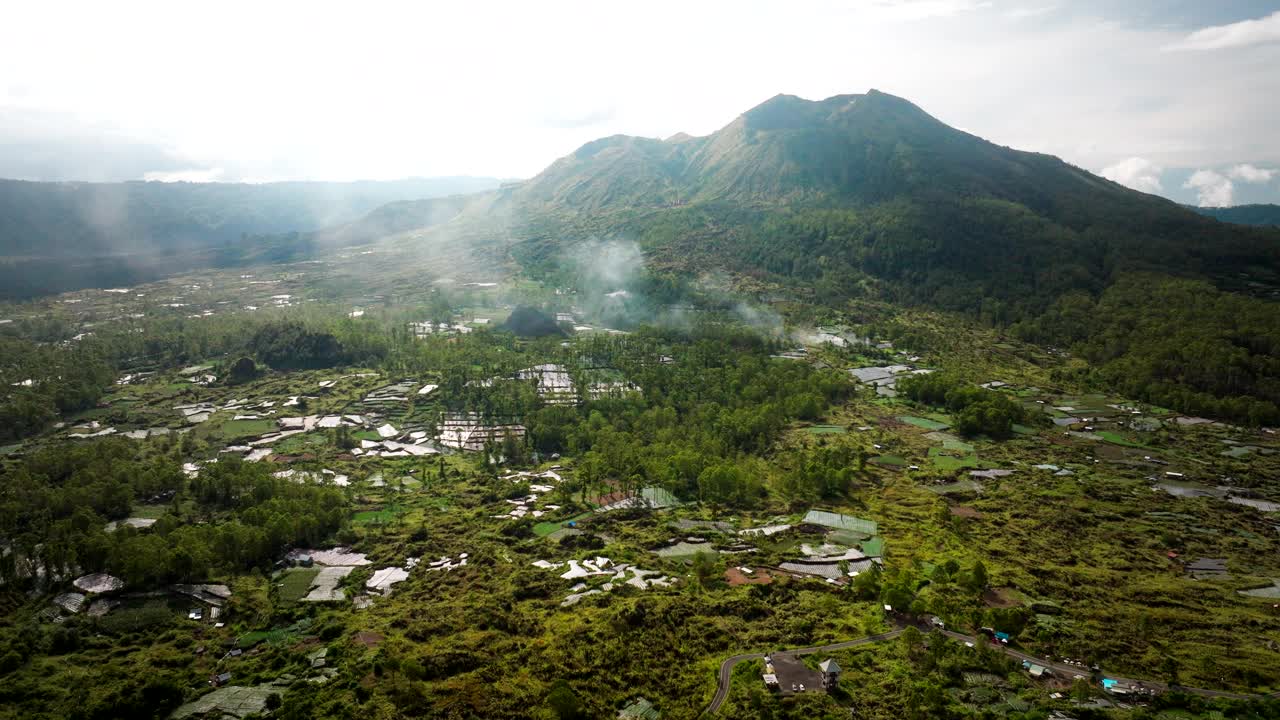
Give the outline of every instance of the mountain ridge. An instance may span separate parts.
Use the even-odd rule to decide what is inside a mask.
[[[328,240],[343,241],[343,226],[367,217],[384,235],[403,227],[406,215],[393,210],[396,202],[499,187],[499,180],[491,178],[449,177],[392,181],[245,183],[131,182],[107,183],[0,180],[0,297],[23,298],[83,288],[128,285],[194,269],[297,259],[315,251],[314,234]],[[422,227],[451,218],[461,207],[461,203],[429,203],[407,224]],[[336,228],[327,233],[313,233],[323,228]]]
[[[1189,207],[1195,212],[1228,223],[1267,227],[1280,227],[1280,205],[1274,204],[1248,204],[1222,208],[1196,207]]]
[[[573,234],[634,236],[658,256],[707,258],[707,248],[727,269],[785,277],[808,262],[816,249],[825,258],[833,283],[870,274],[927,288],[911,296],[922,300],[954,279],[1000,299],[1042,306],[1072,287],[1098,293],[1121,271],[1165,271],[1227,282],[1233,274],[1261,272],[1273,281],[1280,243],[1268,232],[1224,226],[1163,198],[1134,191],[1049,155],[1010,149],[948,126],[907,100],[874,90],[811,101],[782,93],[750,109],[709,135],[675,142],[627,136],[601,137],[551,164],[544,172],[508,190],[499,202],[513,215],[529,218],[528,244],[520,253],[537,264],[558,245],[573,244]],[[766,218],[776,224],[772,245],[795,245],[797,250],[761,247],[760,227]],[[804,237],[814,224],[823,226],[820,248]],[[565,227],[559,238],[549,238],[546,228]],[[921,261],[913,268],[904,256],[913,254]],[[961,309],[952,297],[943,305]]]
[[[138,181],[118,183],[0,181],[0,215],[7,220],[0,232],[0,257],[38,255],[44,257],[127,254],[153,250],[164,252],[200,249],[249,234],[311,231],[353,221],[387,203],[497,188],[496,178],[418,178],[395,181],[244,183],[169,183]]]

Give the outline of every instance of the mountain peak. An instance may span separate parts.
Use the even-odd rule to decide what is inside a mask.
[[[742,117],[745,128],[749,131],[795,130],[850,124],[855,116],[860,122],[879,121],[940,124],[916,105],[902,98],[872,88],[866,94],[842,94],[815,101],[788,94],[779,94],[744,113]]]
[[[742,114],[747,130],[757,130],[762,131],[812,128],[821,123],[826,113],[823,108],[827,101],[811,101],[794,95],[779,94]]]

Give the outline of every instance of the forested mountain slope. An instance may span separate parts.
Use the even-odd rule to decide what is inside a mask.
[[[338,226],[333,239],[339,239],[344,225],[373,211],[373,222],[381,222],[383,235],[405,224],[416,227],[428,226],[457,211],[457,204],[426,205],[427,209],[398,225],[390,219],[399,215],[394,204],[497,188],[496,179],[460,177],[415,179],[386,182],[321,183],[298,182],[261,184],[136,182],[103,184],[83,183],[38,183],[0,179],[0,297],[23,297],[90,286],[130,284],[190,268],[297,256],[307,251],[311,231]]]
[[[1272,204],[1252,204],[1232,207],[1218,208],[1195,208],[1195,212],[1229,223],[1260,226],[1273,226],[1280,227],[1280,205]]]
[[[875,91],[814,102],[780,95],[747,112],[711,136],[663,141],[617,136],[591,142],[510,193],[509,202],[539,222],[522,254],[531,262],[568,240],[562,228],[583,228],[583,234],[619,233],[637,237],[655,255],[695,264],[712,263],[740,273],[794,280],[836,296],[853,291],[867,275],[889,283],[892,295],[963,310],[983,310],[1004,321],[1043,309],[1061,292],[1082,289],[1099,293],[1120,271],[1149,270],[1209,278],[1222,285],[1236,286],[1242,272],[1266,283],[1273,282],[1280,255],[1280,233],[1221,225],[1167,200],[1131,190],[1046,155],[1011,150],[948,127],[905,100]]]
[[[494,189],[499,183],[492,178],[423,178],[384,182],[290,182],[265,184],[160,182],[94,183],[53,183],[0,180],[0,216],[6,220],[0,227],[0,256],[69,256],[181,251],[211,246],[249,234],[311,231],[352,221],[387,203]]]
[[[1280,345],[1280,331],[1267,321],[1280,290],[1280,231],[1221,223],[1165,199],[1134,191],[1047,155],[1011,150],[947,126],[903,99],[875,91],[814,102],[780,94],[706,137],[677,136],[666,141],[616,136],[589,143],[525,183],[500,191],[485,216],[499,208],[508,222],[509,252],[534,275],[556,275],[581,243],[609,237],[636,240],[651,264],[688,279],[709,271],[780,284],[816,303],[838,307],[850,297],[865,295],[971,313],[1045,343],[1079,347],[1106,374],[1136,394],[1194,411],[1260,419],[1276,417],[1277,371],[1267,354]],[[1223,352],[1191,353],[1155,348],[1158,330],[1130,337],[1124,327],[1150,327],[1142,305],[1124,307],[1124,322],[1073,314],[1071,304],[1086,300],[1095,312],[1109,287],[1130,301],[1159,295],[1174,306],[1160,308],[1163,322],[1179,323],[1180,334],[1216,344]],[[1201,283],[1211,302],[1238,307],[1235,313],[1208,312],[1190,300],[1196,293],[1156,293],[1157,285],[1173,279]],[[453,226],[465,227],[472,213],[465,213]]]

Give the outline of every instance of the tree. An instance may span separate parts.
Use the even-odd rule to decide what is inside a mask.
[[[239,384],[250,381],[257,376],[258,371],[257,366],[253,359],[246,356],[242,356],[233,362],[229,370],[229,379],[232,384]]]
[[[917,628],[909,625],[903,631],[899,639],[900,644],[906,654],[910,655],[914,654],[915,650],[923,643],[923,636]]]
[[[914,593],[907,587],[900,583],[883,586],[881,593],[881,603],[890,606],[894,611],[906,613],[910,611],[912,603],[914,599]]]
[[[559,679],[553,686],[548,696],[547,701],[560,720],[584,720],[587,716],[579,698],[567,682]]]
[[[338,339],[331,333],[311,329],[297,321],[282,321],[266,324],[259,328],[250,341],[250,346],[258,357],[275,369],[314,369],[330,367],[345,360],[345,351]]]
[[[968,587],[975,592],[981,592],[985,590],[989,584],[989,580],[986,568],[982,561],[978,560],[970,572],[968,579]]]
[[[695,577],[700,587],[705,587],[708,581],[715,573],[716,568],[712,557],[707,552],[699,552],[694,555],[692,562],[693,572]]]
[[[867,571],[862,572],[855,577],[851,585],[855,597],[860,600],[871,600],[879,597],[881,590],[880,584],[881,572],[879,565],[873,562],[871,566]]]

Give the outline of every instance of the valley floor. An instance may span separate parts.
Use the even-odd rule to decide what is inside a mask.
[[[1280,440],[1273,431],[1195,418],[1077,384],[1079,360],[947,316],[870,304],[823,317],[821,327],[749,328],[711,313],[683,328],[619,328],[575,308],[575,297],[503,278],[429,276],[394,300],[373,285],[327,293],[336,270],[319,265],[174,280],[120,291],[85,291],[2,311],[17,338],[38,340],[46,358],[13,359],[2,377],[18,393],[64,383],[91,353],[113,372],[97,400],[6,446],[0,495],[4,555],[0,629],[0,717],[512,717],[697,717],[709,707],[724,717],[1155,717],[1275,717],[1280,686]],[[497,330],[519,304],[542,305],[566,333],[525,340]],[[821,677],[826,659],[843,669],[831,687],[767,688],[765,655],[799,677]],[[927,401],[909,378],[937,378],[971,397],[965,406]],[[1228,693],[1177,693],[1176,685]]]

